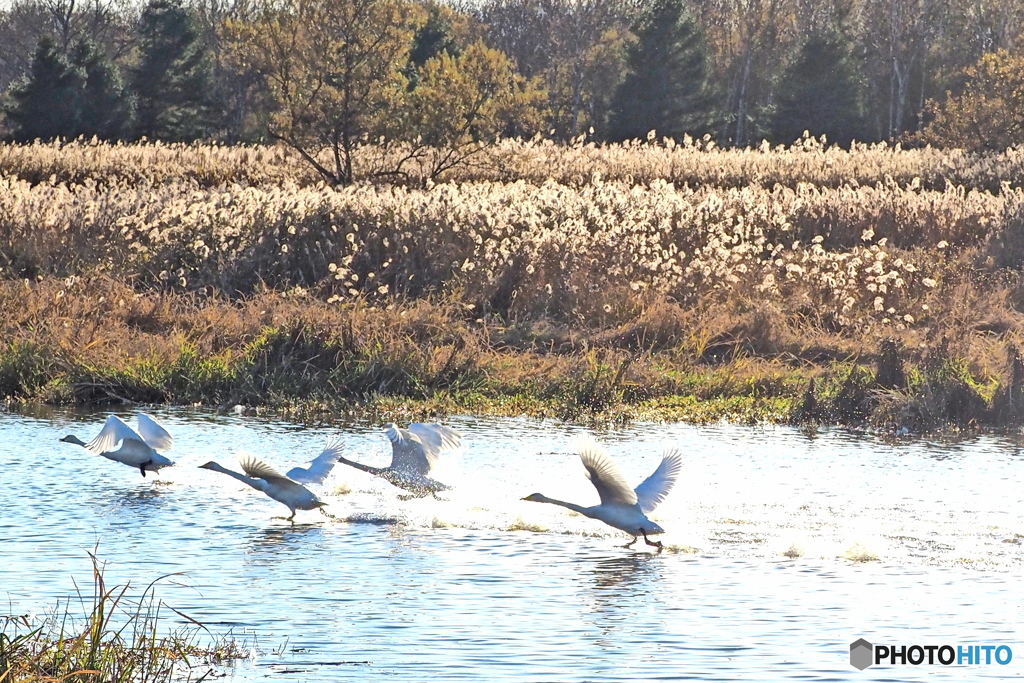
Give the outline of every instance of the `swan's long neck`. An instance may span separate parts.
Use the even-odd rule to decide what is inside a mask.
[[[249,477],[240,473],[228,469],[216,463],[213,463],[207,468],[230,476],[248,485],[257,490],[264,491],[265,481]]]
[[[591,508],[582,506],[572,503],[551,498],[542,495],[537,498],[535,502],[542,502],[557,505],[572,510],[588,517],[594,518]]]
[[[344,457],[339,455],[338,458],[338,462],[345,464],[368,473],[379,476],[383,476],[384,471],[383,469],[370,466],[357,462],[349,460]]]
[[[74,435],[69,435],[60,440],[62,441],[74,444],[80,446],[85,447],[86,443]]]

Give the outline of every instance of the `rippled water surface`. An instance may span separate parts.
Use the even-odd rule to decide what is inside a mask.
[[[629,480],[637,484],[655,469],[665,444],[679,444],[686,454],[683,480],[653,516],[666,530],[664,553],[620,548],[627,536],[560,508],[519,500],[533,491],[588,505],[598,501],[570,444],[581,428],[521,419],[452,419],[464,436],[464,451],[444,462],[436,477],[456,487],[444,500],[398,500],[396,490],[383,481],[340,465],[320,488],[334,518],[300,510],[294,526],[278,518],[287,509],[228,477],[196,467],[212,458],[236,470],[238,453],[255,453],[283,471],[316,455],[329,435],[338,434],[352,459],[385,466],[391,448],[379,426],[311,430],[255,417],[156,411],[175,438],[175,466],[143,480],[138,472],[57,440],[69,432],[89,440],[106,416],[0,414],[0,466],[5,475],[0,501],[0,614],[42,613],[90,582],[89,551],[97,547],[110,583],[144,586],[161,575],[181,572],[158,585],[158,597],[219,633],[231,632],[257,645],[254,659],[217,672],[238,681],[441,680],[617,681],[644,680],[814,680],[1018,677],[1024,670],[1023,562],[1024,464],[1017,441],[985,437],[954,443],[886,443],[871,436],[736,426],[640,425],[598,434]],[[1009,644],[1016,657],[1007,667],[874,667],[860,673],[849,666],[849,643],[861,636],[879,644]]]

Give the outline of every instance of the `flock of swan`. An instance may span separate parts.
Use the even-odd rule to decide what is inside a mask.
[[[429,476],[442,454],[461,447],[461,436],[456,430],[437,424],[412,423],[406,429],[390,423],[384,429],[392,445],[392,461],[388,467],[377,468],[344,458],[342,444],[335,439],[329,440],[324,450],[305,467],[294,467],[284,474],[251,454],[240,457],[241,474],[211,460],[199,467],[233,477],[288,507],[291,513],[287,520],[293,521],[297,510],[321,509],[327,504],[305,485],[322,484],[338,462],[380,477],[393,485],[411,492],[402,499],[433,495],[451,488]],[[576,446],[587,476],[597,491],[601,503],[587,507],[533,493],[522,500],[557,505],[602,522],[633,537],[629,548],[642,536],[647,545],[662,548],[661,542],[650,540],[649,536],[664,533],[663,529],[647,516],[667,497],[682,469],[682,455],[676,448],[667,448],[656,470],[638,486],[631,488],[614,461],[595,440],[585,437],[578,440]],[[87,443],[71,434],[60,441],[79,445],[91,453],[139,469],[141,476],[175,464],[160,452],[171,450],[174,440],[170,433],[151,416],[138,412],[136,431],[115,415],[110,415],[98,435]]]

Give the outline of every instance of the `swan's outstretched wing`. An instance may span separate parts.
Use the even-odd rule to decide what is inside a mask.
[[[424,446],[417,435],[407,429],[403,429],[392,423],[385,427],[386,433],[392,444],[393,453],[390,468],[421,476],[428,476],[432,464],[428,459]]]
[[[174,440],[170,433],[152,417],[144,413],[137,413],[138,432],[144,442],[157,451],[167,451],[172,449]]]
[[[143,440],[140,436],[116,415],[110,415],[98,435],[84,446],[88,451],[96,455],[113,450],[116,445],[123,440],[128,439]]]
[[[304,484],[318,484],[323,482],[333,469],[343,451],[343,447],[336,437],[330,437],[324,450],[310,463],[308,468],[294,467],[285,474],[291,480]]]
[[[135,467],[151,462],[153,458],[153,451],[147,444],[135,438],[126,438],[121,442],[121,446],[115,451],[107,451],[105,456],[110,459]]]
[[[413,423],[408,426],[408,431],[414,434],[421,442],[429,467],[434,467],[441,454],[461,447],[461,435],[455,430],[436,423]]]
[[[632,505],[637,503],[637,495],[629,486],[615,463],[597,442],[589,438],[584,437],[576,442],[576,447],[586,470],[588,476],[598,492],[602,504],[619,504]]]
[[[673,487],[683,467],[682,455],[675,447],[670,447],[665,450],[662,461],[656,470],[643,482],[637,487],[635,491],[641,510],[646,514],[652,512],[667,496]]]
[[[244,472],[250,477],[258,479],[262,479],[274,485],[285,487],[299,487],[300,485],[279,472],[268,464],[252,455],[246,454],[241,457],[239,461]]]

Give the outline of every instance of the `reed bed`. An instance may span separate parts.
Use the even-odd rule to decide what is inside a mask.
[[[199,189],[181,182],[153,187],[39,184],[0,179],[0,268],[13,277],[74,276],[99,271],[153,290],[218,291],[232,297],[249,295],[262,287],[278,290],[311,289],[328,303],[358,297],[379,301],[455,295],[477,313],[607,324],[635,315],[644,297],[663,296],[692,308],[720,304],[743,294],[788,309],[812,310],[821,325],[845,328],[859,334],[884,326],[897,331],[931,317],[929,302],[951,259],[970,248],[989,270],[1015,265],[1022,254],[1017,237],[1024,220],[1024,188],[999,193],[881,188],[679,188],[660,182],[647,186],[597,182],[578,188],[558,184],[490,183],[440,184],[424,190],[382,186],[245,188]]]
[[[502,163],[464,168],[449,182],[331,188],[315,182],[280,149],[144,145],[31,145],[0,148],[3,164],[41,165],[34,156],[64,158],[43,181],[17,171],[0,179],[0,297],[8,314],[0,323],[0,388],[6,397],[81,402],[128,400],[285,405],[438,401],[437,409],[582,414],[693,414],[688,399],[722,401],[718,416],[739,400],[743,416],[785,415],[829,421],[967,425],[1018,420],[995,403],[1012,383],[1010,345],[1019,346],[1024,323],[1024,189],[1012,181],[1017,152],[981,157],[929,149],[901,150],[877,146],[842,151],[808,139],[796,148],[721,151],[702,143],[595,147],[581,140],[571,146],[506,141],[485,152]],[[885,340],[894,340],[908,370],[902,383],[879,381],[874,368]],[[919,400],[932,401],[975,405],[969,418]],[[56,170],[59,164],[92,169],[70,182]],[[387,146],[365,152],[382,157],[394,151]],[[964,386],[971,399],[942,388]],[[681,180],[684,170],[704,180]]]
[[[804,182],[818,187],[869,186],[885,183],[942,191],[949,185],[998,192],[1005,186],[1024,187],[1024,149],[1008,149],[1001,153],[979,154],[926,147],[906,149],[884,144],[856,144],[849,151],[808,138],[787,146],[763,145],[745,149],[719,148],[704,140],[666,140],[636,141],[619,144],[599,144],[580,138],[567,145],[547,140],[502,140],[484,147],[464,163],[435,178],[429,175],[435,155],[444,151],[425,148],[400,167],[404,174],[387,176],[394,181],[419,188],[432,181],[458,183],[476,181],[545,183],[549,181],[572,186],[588,185],[595,178],[641,185],[661,180],[677,186],[736,188],[750,185],[795,187]],[[315,185],[322,179],[294,152],[280,145],[246,145],[142,143],[107,143],[81,140],[0,145],[0,174],[32,182],[80,183],[89,180],[102,183],[154,184],[188,179],[205,188],[229,184],[248,186],[276,185],[289,180],[301,186]],[[356,178],[369,178],[376,172],[399,167],[398,161],[411,155],[407,144],[367,145],[357,150],[354,161]]]
[[[215,672],[215,667],[249,657],[251,648],[230,636],[211,637],[205,627],[189,617],[183,617],[189,624],[161,634],[168,611],[183,616],[157,599],[154,592],[158,579],[147,586],[140,596],[132,597],[129,584],[109,587],[105,581],[103,564],[91,553],[93,568],[91,594],[79,595],[84,614],[78,616],[73,613],[71,600],[61,604],[38,625],[27,616],[0,616],[0,681],[70,681],[114,683],[151,683],[204,680]]]
[[[22,144],[0,144],[0,175],[24,180],[33,184],[47,182],[64,184],[95,183],[152,185],[172,181],[189,180],[202,187],[213,187],[227,183],[250,185],[276,184],[289,179],[304,183],[315,183],[317,174],[305,169],[298,158],[282,146],[195,144],[153,142],[149,143],[113,143],[80,140],[69,142],[58,141]]]

